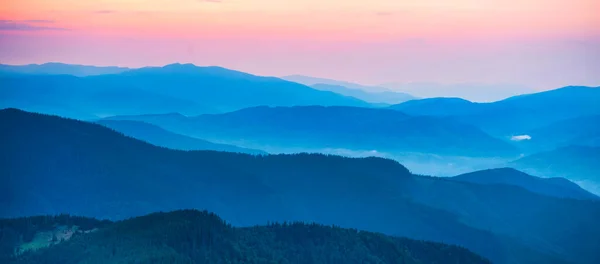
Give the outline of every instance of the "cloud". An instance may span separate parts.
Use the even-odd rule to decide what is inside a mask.
[[[21,20],[18,22],[29,23],[41,23],[48,24],[55,23],[55,21],[53,20],[40,20],[42,19],[38,20],[34,19],[35,20]],[[8,21],[7,19],[6,21]]]
[[[531,140],[531,136],[527,135],[519,135],[515,136],[512,136],[511,139],[512,141],[516,141]]]
[[[55,22],[51,20],[0,20],[0,30],[5,31],[33,31],[54,30],[58,30],[60,31],[65,30],[69,30],[68,28],[39,25],[40,24],[49,24]]]
[[[117,11],[113,10],[96,10],[98,11],[94,11],[93,13],[98,14],[110,14],[117,13]]]

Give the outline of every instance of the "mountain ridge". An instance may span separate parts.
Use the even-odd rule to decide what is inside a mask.
[[[600,195],[600,179],[598,163],[600,159],[600,147],[571,145],[547,151],[532,154],[509,163],[509,165],[526,172],[535,175],[542,175],[550,177],[563,177],[575,182],[595,194]]]
[[[0,107],[4,108],[11,107],[46,113],[86,119],[116,115],[151,114],[177,112],[190,115],[225,112],[261,105],[280,106],[311,105],[342,105],[371,107],[371,104],[358,99],[327,91],[322,91],[300,84],[273,77],[263,77],[215,66],[201,67],[190,64],[171,64],[160,67],[149,67],[127,70],[112,74],[90,75],[79,77],[71,75],[56,75],[0,74],[0,81],[4,84],[0,89]]]
[[[592,201],[583,201],[542,196],[517,187],[497,185],[479,185],[443,179],[415,176],[399,163],[381,158],[354,159],[332,156],[310,154],[257,156],[211,151],[180,151],[157,147],[121,134],[96,124],[10,109],[0,111],[0,120],[8,126],[1,131],[0,172],[0,202],[13,201],[0,206],[2,216],[52,214],[66,211],[76,214],[121,219],[155,211],[188,208],[203,208],[217,213],[235,225],[247,226],[270,221],[307,221],[460,245],[499,263],[550,263],[562,260],[588,264],[599,257],[595,246],[600,244],[596,220],[600,215],[600,204]],[[543,245],[533,241],[547,241]],[[573,242],[567,237],[577,237]]]
[[[521,135],[531,130],[562,120],[587,115],[595,115],[600,114],[600,104],[596,104],[600,99],[600,87],[569,86],[553,90],[511,97],[498,101],[487,103],[471,103],[462,100],[458,105],[456,99],[446,98],[424,99],[420,101],[410,101],[389,107],[392,109],[413,115],[450,116],[462,122],[474,125],[495,136],[507,138],[516,135]]]
[[[355,88],[348,88],[344,86],[337,85],[323,84],[318,83],[310,86],[319,90],[335,92],[340,94],[357,98],[365,101],[370,103],[389,104],[396,104],[410,100],[417,99],[413,96],[405,93],[394,92],[390,91],[367,91]]]
[[[490,169],[463,174],[456,176],[450,178],[454,180],[482,184],[507,184],[522,187],[532,192],[561,198],[584,199],[591,199],[598,200],[600,197],[586,191],[576,184],[564,178],[538,178],[512,168],[504,168]]]
[[[155,116],[110,117],[110,119],[128,119],[149,122],[178,133],[206,139],[210,141],[239,145],[241,143],[249,147],[262,149],[261,145],[291,148],[298,146],[320,148],[342,148],[371,151],[412,151],[428,153],[464,155],[517,156],[517,150],[514,146],[488,135],[474,126],[439,117],[410,116],[397,111],[385,109],[332,106],[312,106],[278,107],[258,106],[221,114],[203,115],[185,118],[174,118]],[[236,142],[241,138],[245,142]]]
[[[99,120],[95,122],[131,137],[145,141],[154,145],[173,149],[186,150],[209,150],[230,152],[254,154],[268,154],[268,153],[260,150],[248,149],[230,145],[213,143],[205,140],[189,137],[172,132],[151,124],[139,121],[121,120]]]

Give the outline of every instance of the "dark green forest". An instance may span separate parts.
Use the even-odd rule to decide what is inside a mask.
[[[240,228],[233,227],[213,213],[190,210],[180,210],[168,213],[155,213],[118,222],[99,221],[94,219],[63,215],[54,217],[46,216],[0,220],[0,262],[5,263],[58,263],[62,264],[77,263],[270,263],[337,263],[341,264],[356,263],[395,263],[399,264],[428,263],[490,263],[489,261],[463,248],[437,243],[391,237],[380,234],[317,224],[293,223],[278,223],[252,227]],[[13,250],[20,244],[31,241],[36,232],[48,231],[62,225],[77,226],[84,232],[75,233],[69,240],[56,243],[48,247],[17,253]]]

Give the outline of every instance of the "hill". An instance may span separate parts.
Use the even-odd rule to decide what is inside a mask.
[[[378,86],[373,86],[363,85],[355,83],[324,78],[313,77],[309,76],[299,75],[290,75],[288,76],[281,77],[282,79],[302,84],[309,86],[320,84],[336,86],[341,86],[349,89],[353,89],[372,92],[390,92],[390,89]]]
[[[45,75],[71,75],[81,77],[85,76],[109,74],[117,74],[129,70],[129,68],[112,66],[108,67],[104,67],[58,63],[46,63],[42,64],[16,65],[10,65],[0,64],[0,74],[22,74]]]
[[[344,96],[330,92],[316,90],[304,85],[272,77],[264,77],[213,66],[207,67],[199,67],[192,64],[172,64],[162,67],[149,67],[133,70],[116,75],[91,77],[93,80],[106,78],[116,82],[123,82],[144,87],[144,89],[180,98],[191,98],[205,105],[223,112],[236,110],[244,108],[263,105],[270,106],[321,105],[332,106],[353,106],[370,107],[368,103],[355,98]]]
[[[460,98],[446,97],[448,98],[428,98],[408,101],[397,105],[390,106],[391,109],[398,110],[408,114],[415,115],[449,116],[460,115],[467,115],[478,110],[479,106],[486,104],[480,103],[476,103]]]
[[[522,135],[532,130],[561,120],[588,115],[600,115],[600,104],[596,103],[600,100],[600,89],[590,87],[572,86],[543,92],[512,97],[499,101],[488,103],[475,103],[455,98],[438,98],[409,101],[389,108],[413,115],[420,115],[449,116],[462,122],[474,125],[495,136],[509,138],[515,135]]]
[[[33,75],[11,74],[0,75],[0,108],[14,107],[33,111],[79,118],[95,118],[114,115],[162,114],[175,112],[190,115],[225,112],[259,105],[278,106],[313,105],[340,105],[370,107],[370,104],[358,99],[311,88],[307,86],[271,77],[262,77],[218,67],[200,67],[190,64],[173,64],[162,67],[149,67],[130,70],[120,73],[78,77],[67,75]]]
[[[532,89],[518,84],[502,83],[479,83],[473,82],[451,83],[421,82],[407,82],[403,83],[389,83],[381,84],[380,86],[395,90],[407,92],[421,98],[456,97],[458,97],[478,102],[490,102],[525,93],[536,92]]]
[[[433,153],[441,155],[474,156],[518,156],[516,148],[507,143],[489,136],[475,127],[444,118],[419,116],[415,118],[396,111],[383,109],[344,107],[304,106],[302,107],[257,107],[244,109],[230,113],[192,117],[149,115],[140,116],[116,117],[118,119],[138,120],[154,124],[179,133],[205,139],[210,141],[268,150],[267,147],[283,149],[298,148],[312,149],[341,148],[357,150],[384,152],[412,152]]]
[[[210,110],[199,104],[190,100],[163,95],[118,82],[89,81],[89,79],[66,75],[9,75],[0,77],[0,102],[0,108],[18,108],[36,112],[57,114],[62,116],[81,119],[95,119],[101,117],[120,114],[124,115],[137,114],[153,114],[175,112],[210,112]]]
[[[519,142],[517,146],[521,148],[529,150],[529,152],[534,152],[549,151],[558,148],[573,145],[585,146],[600,147],[600,115],[593,115],[589,116],[582,116],[558,121],[545,126],[534,129],[525,134],[532,136],[530,140]]]
[[[186,150],[209,150],[230,152],[254,154],[269,154],[264,151],[242,148],[231,145],[213,143],[205,140],[189,137],[171,132],[154,125],[138,121],[118,120],[100,120],[95,122],[115,130],[129,136],[149,143],[154,145],[173,149]]]
[[[535,175],[540,175],[548,177],[562,177],[573,181],[590,191],[596,194],[600,194],[600,165],[598,162],[600,159],[600,147],[580,146],[573,145],[571,146],[563,147],[553,150],[534,154],[521,158],[509,164],[511,166]]]
[[[468,173],[452,177],[453,180],[482,184],[503,184],[521,187],[532,192],[555,197],[578,199],[600,199],[599,197],[583,189],[576,184],[564,178],[543,178],[535,177],[511,168],[501,168],[499,169],[492,169]]]
[[[75,226],[78,231],[66,241],[58,242],[51,247],[24,252],[17,256],[9,259],[7,263],[125,263],[133,260],[137,263],[389,263],[490,263],[489,261],[463,248],[436,243],[389,237],[380,234],[315,224],[293,223],[273,224],[243,228],[232,227],[219,217],[211,213],[192,210],[181,210],[167,213],[155,213],[118,222],[110,223],[64,216],[58,218],[46,217],[36,217],[0,220],[2,233],[14,235],[25,233],[32,222],[44,226],[35,226],[37,234],[55,230],[53,224],[71,229]],[[10,244],[6,242],[5,248],[20,248],[17,243]],[[84,224],[86,228],[79,228],[78,224]]]
[[[416,98],[408,94],[389,91],[368,91],[357,89],[349,88],[342,86],[337,85],[321,84],[315,84],[310,86],[318,90],[334,92],[342,95],[354,97],[370,103],[391,104],[398,104],[407,101],[415,99]]]
[[[600,202],[557,198],[535,194],[518,187],[503,185],[481,185],[444,179],[412,175],[405,167],[393,161],[377,158],[358,159],[311,154],[258,156],[213,151],[180,151],[157,147],[125,136],[101,125],[20,111],[15,109],[0,110],[0,121],[5,125],[0,131],[0,211],[0,217],[9,217],[65,213],[102,218],[121,219],[155,212],[191,208],[205,209],[216,212],[235,226],[249,226],[274,221],[295,221],[319,223],[463,246],[497,263],[595,263],[599,260],[600,232],[596,221],[600,218]]]

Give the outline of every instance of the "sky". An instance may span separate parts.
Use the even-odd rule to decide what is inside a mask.
[[[204,65],[216,65],[261,75],[278,76],[297,74],[336,79],[367,84],[422,82],[457,83],[515,84],[541,90],[571,85],[600,86],[600,1],[596,0],[355,0],[50,0],[0,0],[0,64],[19,64],[59,62],[105,66],[158,66],[176,62]]]

